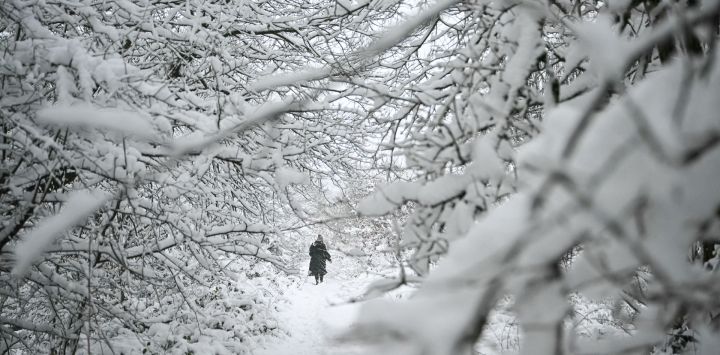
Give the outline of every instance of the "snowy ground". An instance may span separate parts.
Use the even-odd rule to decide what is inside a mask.
[[[281,327],[288,330],[287,336],[277,339],[275,343],[267,345],[266,349],[258,349],[256,355],[353,355],[367,353],[358,345],[338,344],[333,341],[334,337],[350,329],[360,306],[358,303],[348,304],[347,300],[362,293],[369,280],[357,279],[342,279],[331,277],[326,277],[325,282],[317,285],[308,276],[304,283],[300,283],[287,291],[288,302],[280,306],[281,311],[278,317]]]
[[[309,276],[304,282],[296,282],[285,291],[286,302],[279,306],[280,312],[278,319],[281,327],[289,333],[279,338],[273,338],[265,347],[254,352],[257,355],[355,355],[379,353],[377,348],[366,347],[356,344],[341,344],[333,340],[335,337],[350,330],[362,304],[358,303],[348,303],[349,300],[363,293],[369,283],[377,278],[370,276],[360,276],[352,278],[344,278],[340,276],[326,278],[325,282],[317,286]],[[518,324],[514,313],[509,309],[510,303],[507,298],[496,309],[490,318],[487,331],[475,348],[478,354],[489,355],[515,353],[519,351],[520,337]],[[622,336],[622,330],[613,324],[611,310],[608,305],[587,300],[578,296],[572,299],[577,318],[570,325],[581,338],[596,338],[611,334]]]

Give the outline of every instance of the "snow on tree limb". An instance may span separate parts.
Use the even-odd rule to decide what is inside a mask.
[[[91,214],[95,213],[109,198],[109,194],[96,191],[91,192],[82,190],[74,192],[68,196],[62,209],[59,213],[51,217],[46,218],[36,227],[33,230],[21,237],[14,249],[15,265],[12,270],[12,274],[18,277],[23,277],[31,266],[41,258],[44,252],[57,238],[76,225],[81,223]]]
[[[125,112],[117,110],[99,109],[87,106],[71,106],[61,107],[55,106],[43,109],[37,112],[37,118],[40,122],[53,125],[75,128],[94,128],[113,131],[127,135],[142,138],[153,138],[157,136],[154,128],[146,119],[132,112]]]

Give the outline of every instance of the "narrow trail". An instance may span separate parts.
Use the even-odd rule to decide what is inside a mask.
[[[347,280],[330,277],[326,277],[325,281],[317,286],[309,276],[302,285],[287,290],[288,303],[282,304],[278,320],[281,326],[290,333],[285,337],[278,338],[275,343],[269,344],[263,349],[258,349],[256,355],[357,355],[365,353],[357,345],[336,344],[332,341],[334,337],[350,329],[359,309],[360,304],[344,304],[346,300],[360,293],[365,283],[358,279]]]

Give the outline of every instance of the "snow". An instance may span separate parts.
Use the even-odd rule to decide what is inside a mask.
[[[388,29],[376,40],[373,43],[370,47],[366,49],[368,53],[379,53],[397,44],[406,39],[409,34],[429,20],[436,16],[444,10],[458,2],[455,0],[441,0],[434,3],[428,7],[419,11],[404,22]]]
[[[326,68],[308,68],[308,69],[301,71],[289,73],[275,74],[263,77],[260,78],[250,85],[251,90],[258,91],[272,89],[283,86],[299,84],[321,79],[330,75],[330,70]]]
[[[39,226],[24,236],[20,240],[15,248],[16,263],[12,273],[18,276],[24,275],[33,263],[37,261],[48,247],[54,242],[57,237],[76,224],[81,222],[89,215],[94,212],[108,199],[108,195],[97,191],[93,192],[83,190],[72,193],[68,198],[61,212],[54,216],[44,219]]]
[[[543,53],[544,49],[542,45],[540,36],[537,30],[538,24],[538,20],[530,10],[519,12],[516,23],[518,40],[518,46],[517,50],[508,63],[504,75],[505,82],[509,84],[512,92],[514,92],[525,84],[530,73],[531,64],[537,57]]]
[[[30,32],[33,38],[51,39],[55,38],[51,31],[46,28],[34,17],[27,16],[22,18],[22,23],[25,30]]]
[[[419,188],[419,184],[412,182],[400,182],[377,188],[379,192],[375,192],[358,203],[358,211],[366,216],[381,215],[393,210],[412,196],[414,196],[416,192]]]
[[[501,178],[505,172],[505,168],[502,162],[488,140],[482,138],[478,138],[473,142],[472,151],[472,170],[475,175],[482,177],[488,177]]]
[[[631,48],[630,43],[616,35],[612,25],[614,21],[608,16],[600,15],[595,22],[579,24],[575,29],[578,36],[581,40],[577,42],[589,55],[590,62],[593,64],[592,68],[600,78],[615,80],[623,75],[627,62],[627,56],[618,53],[629,53]]]
[[[37,116],[39,122],[47,124],[77,128],[93,128],[112,131],[127,135],[148,138],[153,138],[155,130],[148,120],[137,113],[116,109],[99,108],[88,105],[81,105],[65,106],[59,105],[44,108],[38,111]]]
[[[60,65],[57,70],[56,90],[57,94],[57,102],[64,104],[70,104],[72,101],[72,94],[75,90],[74,86],[74,82],[71,74],[67,70],[64,66]]]
[[[293,184],[305,184],[309,183],[309,177],[301,172],[286,166],[284,166],[276,170],[276,180],[279,186],[283,188]]]
[[[325,278],[324,282],[316,286],[311,276],[306,276],[304,281],[297,281],[298,286],[288,289],[284,295],[287,299],[286,303],[280,306],[278,321],[288,332],[287,336],[267,345],[264,349],[258,349],[255,355],[343,355],[366,354],[366,348],[356,345],[338,343],[335,338],[346,332],[350,331],[359,309],[361,303],[346,303],[350,299],[363,292],[369,280],[365,277],[353,278],[346,278],[342,275],[332,276],[332,266],[328,265],[329,274]]]

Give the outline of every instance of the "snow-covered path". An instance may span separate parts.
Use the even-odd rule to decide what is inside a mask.
[[[350,329],[352,322],[356,315],[359,308],[359,304],[350,304],[344,303],[350,298],[362,292],[363,282],[356,279],[345,280],[329,277],[324,282],[316,286],[309,276],[303,284],[287,290],[288,303],[282,305],[278,320],[282,328],[287,329],[290,333],[287,337],[276,339],[276,343],[270,344],[264,349],[258,349],[256,355],[354,355],[363,353],[360,348],[346,344],[334,344],[332,338]]]

